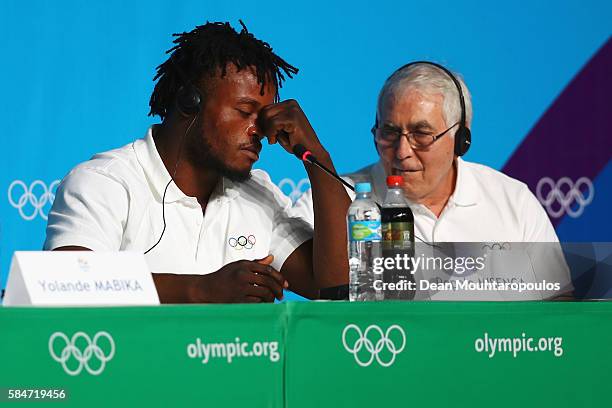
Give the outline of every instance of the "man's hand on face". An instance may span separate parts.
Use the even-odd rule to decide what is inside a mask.
[[[293,153],[293,148],[296,144],[300,144],[312,152],[316,156],[322,155],[326,153],[324,149],[321,145],[316,134],[303,111],[296,100],[291,99],[278,103],[265,106],[260,110],[258,117],[258,126],[263,132],[268,139],[268,144],[274,144],[278,142],[287,152]]]
[[[270,265],[274,258],[271,254],[265,258],[253,261],[237,261],[226,265],[216,272],[202,276],[200,281],[199,290],[205,302],[218,303],[247,303],[272,302],[276,299],[283,300],[283,289],[288,287],[288,283],[283,276]]]

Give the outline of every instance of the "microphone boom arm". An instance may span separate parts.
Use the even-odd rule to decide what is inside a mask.
[[[355,188],[331,170],[318,161],[314,155],[301,144],[294,145],[293,151],[294,155],[300,160],[308,162],[317,166],[326,173],[342,183],[346,187],[355,192]]]

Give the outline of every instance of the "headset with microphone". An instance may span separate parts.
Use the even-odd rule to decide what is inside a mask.
[[[460,82],[450,70],[439,64],[428,61],[415,61],[404,65],[393,72],[389,77],[390,78],[397,73],[409,67],[419,64],[429,65],[437,68],[446,74],[452,81],[455,84],[458,94],[461,111],[459,126],[455,133],[454,150],[455,155],[462,156],[468,151],[471,145],[471,132],[466,123],[466,112],[464,96]],[[378,117],[376,114],[374,128],[378,128]]]

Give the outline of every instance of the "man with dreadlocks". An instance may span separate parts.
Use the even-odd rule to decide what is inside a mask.
[[[251,169],[259,157],[263,136],[272,144],[278,143],[290,153],[296,144],[304,145],[324,164],[333,169],[331,157],[321,144],[297,102],[293,100],[279,102],[278,92],[286,75],[292,77],[298,70],[275,54],[268,44],[255,38],[242,23],[242,30],[238,33],[227,23],[208,23],[187,33],[177,34],[168,59],[158,67],[155,88],[150,100],[150,115],[159,115],[163,123],[151,127],[145,137],[121,148],[100,154],[74,168],[62,181],[49,215],[45,250],[145,251],[161,301],[172,303],[195,302],[269,302],[283,297],[283,289],[288,288],[307,297],[318,297],[321,289],[347,284],[347,259],[332,256],[342,252],[346,244],[344,218],[350,201],[343,188],[318,169],[305,164],[314,195],[315,229],[293,212],[290,201],[272,182],[264,171]]]

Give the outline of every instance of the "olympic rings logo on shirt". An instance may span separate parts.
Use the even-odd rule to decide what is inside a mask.
[[[256,242],[256,239],[254,235],[250,235],[246,236],[246,237],[242,235],[237,238],[231,237],[228,241],[229,246],[237,250],[252,249]]]
[[[539,181],[536,187],[536,195],[540,202],[546,209],[548,213],[551,217],[558,218],[566,214],[573,218],[579,217],[583,212],[586,206],[592,202],[594,197],[594,187],[590,179],[586,177],[579,178],[575,183],[568,177],[562,177],[556,182],[552,179],[548,177],[542,177]],[[560,206],[556,211],[553,207],[556,202]],[[550,188],[547,194],[544,194],[544,187]],[[567,193],[563,193],[563,187],[567,187]],[[577,203],[577,208],[573,208],[575,203]]]
[[[279,189],[289,196],[293,203],[295,203],[299,199],[303,192],[310,188],[310,181],[307,177],[302,179],[296,184],[291,178],[283,178],[278,184]],[[282,189],[288,190],[286,188],[287,186],[290,190],[288,193]]]
[[[482,247],[483,250],[487,249],[490,250],[510,250],[511,246],[509,242],[502,242],[504,243],[498,242],[488,244],[484,244]]]
[[[394,363],[396,356],[404,350],[406,343],[406,338],[404,330],[399,325],[395,324],[389,327],[385,332],[377,325],[369,325],[363,333],[356,324],[349,324],[344,329],[342,333],[342,340],[344,347],[349,353],[353,354],[354,358],[358,365],[365,367],[370,366],[375,359],[382,367],[389,367]],[[352,331],[356,332],[357,338],[351,347],[347,342],[347,334]],[[390,337],[394,331],[398,332],[401,337],[401,341],[398,346]],[[380,354],[384,349],[388,350],[390,356],[387,362]],[[371,339],[370,333],[377,333],[378,335]],[[367,352],[359,353],[363,348]]]
[[[56,361],[60,363],[67,374],[74,376],[79,375],[83,368],[92,375],[99,375],[105,369],[106,363],[114,357],[115,349],[115,344],[111,335],[105,331],[101,331],[96,334],[92,341],[86,333],[79,331],[74,334],[70,340],[63,332],[56,332],[51,335],[48,346],[51,357]],[[102,338],[106,338],[110,346],[107,354],[98,344],[98,341]],[[57,340],[64,344],[59,356],[55,351],[55,346]],[[100,362],[98,368],[92,368],[89,363],[94,356]],[[84,339],[85,347],[82,351],[77,345],[78,339]],[[67,362],[72,359],[76,360],[78,364],[76,367],[70,368]]]
[[[10,185],[8,189],[8,199],[10,204],[18,210],[22,218],[28,221],[33,220],[38,214],[42,219],[47,220],[47,215],[44,211],[45,205],[53,203],[55,196],[54,189],[59,185],[60,180],[53,181],[48,187],[42,180],[36,180],[28,186],[22,180],[14,180]],[[35,194],[35,190],[41,190],[39,195]],[[15,200],[15,195],[19,195],[19,199]],[[27,210],[31,207],[31,211]]]

